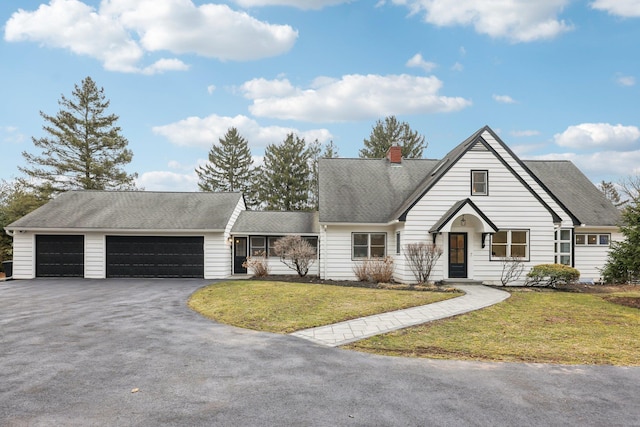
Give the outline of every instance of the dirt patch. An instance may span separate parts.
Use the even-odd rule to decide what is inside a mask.
[[[640,285],[603,285],[581,284],[574,284],[572,285],[562,286],[557,289],[563,291],[584,293],[597,294],[606,294],[620,292],[624,292],[635,291],[640,290]]]
[[[611,296],[609,297],[604,297],[605,300],[613,303],[633,308],[640,309],[640,297],[623,297]]]

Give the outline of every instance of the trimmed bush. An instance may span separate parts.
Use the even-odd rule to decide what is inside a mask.
[[[580,272],[576,269],[562,264],[541,264],[533,267],[527,275],[526,286],[550,287],[555,288],[559,285],[568,285],[576,282],[580,276]]]

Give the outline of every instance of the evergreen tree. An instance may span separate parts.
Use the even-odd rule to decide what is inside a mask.
[[[44,194],[38,194],[28,188],[21,181],[8,182],[4,180],[0,182],[0,230],[39,207],[48,201],[49,197]],[[12,237],[3,232],[0,235],[0,261],[12,260]]]
[[[611,201],[614,206],[618,207],[624,204],[621,200],[621,198],[615,186],[612,182],[607,182],[603,180],[598,186],[601,191],[607,199]]]
[[[627,204],[622,212],[622,224],[620,229],[625,238],[623,241],[612,243],[608,259],[603,271],[604,280],[610,283],[625,283],[632,280],[636,281],[640,279],[640,197],[636,197]]]
[[[324,150],[321,156],[323,158],[335,158],[339,157],[338,148],[334,143],[333,140],[331,140],[325,145]]]
[[[213,144],[208,156],[209,163],[195,169],[199,179],[198,185],[200,190],[214,192],[219,191],[228,192],[239,191],[244,193],[249,197],[251,193],[251,181],[253,170],[253,161],[247,140],[240,135],[235,127],[231,127],[219,141],[219,145]]]
[[[309,200],[310,185],[310,166],[312,153],[306,145],[304,140],[293,134],[289,134],[281,144],[269,144],[265,150],[264,161],[256,182],[258,202],[268,210],[280,210],[285,211],[314,209]]]
[[[420,135],[417,131],[412,131],[408,123],[404,122],[398,122],[395,116],[387,116],[384,121],[378,120],[371,133],[369,139],[364,139],[364,147],[358,151],[361,158],[385,158],[391,145],[398,145],[402,147],[402,154],[403,158],[421,158],[427,146],[424,136]]]
[[[119,116],[105,113],[111,101],[106,100],[103,88],[98,89],[92,78],[86,77],[80,86],[76,85],[70,100],[63,95],[59,101],[60,110],[54,117],[40,112],[46,123],[42,128],[49,136],[41,138],[32,138],[34,145],[42,150],[41,155],[35,155],[25,152],[21,153],[30,166],[18,168],[31,179],[25,181],[29,185],[43,192],[60,192],[72,189],[116,190],[136,188],[134,181],[138,174],[128,174],[121,168],[132,160],[133,153],[127,149],[128,141],[121,134],[121,129],[115,125]]]

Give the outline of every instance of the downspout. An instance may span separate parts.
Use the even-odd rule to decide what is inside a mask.
[[[322,227],[324,227],[324,238],[322,244],[324,249],[323,250],[323,254],[321,254],[321,259],[323,263],[323,275],[322,279],[327,281],[327,230],[327,226],[326,224]]]

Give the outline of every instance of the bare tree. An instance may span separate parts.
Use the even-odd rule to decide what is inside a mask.
[[[501,284],[506,287],[509,283],[519,280],[524,270],[524,263],[521,257],[503,257],[501,258],[502,264]]]
[[[636,200],[640,199],[640,175],[634,175],[636,176],[631,176],[624,179],[620,184],[621,190],[624,195],[630,200]]]
[[[306,276],[311,266],[315,261],[316,257],[316,251],[309,242],[298,235],[291,235],[280,238],[274,243],[274,252],[287,267],[296,271],[300,277]]]
[[[430,276],[433,268],[443,252],[441,248],[437,246],[423,242],[405,244],[405,258],[412,272],[419,283],[426,283]]]

